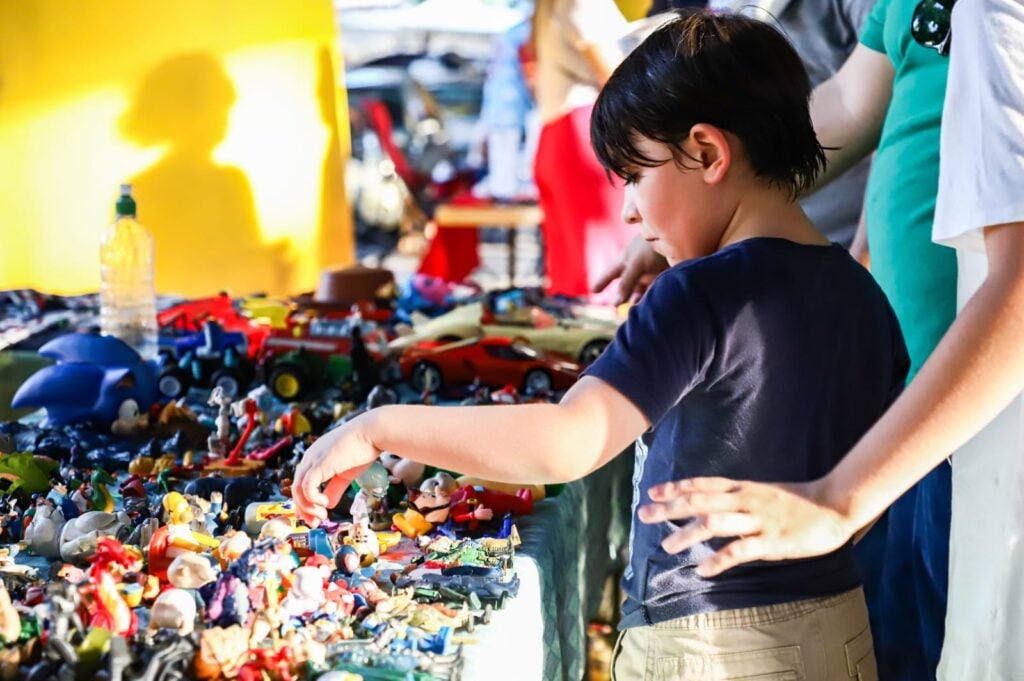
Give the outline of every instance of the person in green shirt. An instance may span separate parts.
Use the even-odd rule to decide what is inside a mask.
[[[956,256],[954,250],[933,244],[931,236],[938,182],[940,124],[949,58],[914,42],[909,27],[919,0],[878,0],[865,23],[859,44],[837,74],[814,89],[811,110],[816,132],[828,155],[828,166],[815,188],[820,188],[875,152],[865,199],[864,221],[872,272],[889,298],[903,330],[911,360],[909,383],[952,323],[956,313]],[[885,554],[880,592],[869,596],[880,678],[890,681],[934,680],[943,638],[947,587],[951,486],[949,464],[943,463],[891,506],[885,524],[875,528],[874,535],[884,534]],[[595,284],[601,290],[619,277],[619,302],[642,293],[652,276],[665,266],[642,240],[630,243],[621,261]]]

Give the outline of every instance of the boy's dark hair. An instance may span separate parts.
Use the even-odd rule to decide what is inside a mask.
[[[755,173],[796,197],[811,186],[827,161],[814,132],[808,106],[811,89],[808,75],[799,56],[781,33],[767,23],[737,15],[718,15],[699,10],[677,10],[678,16],[656,30],[619,65],[600,93],[592,113],[591,142],[604,168],[627,180],[630,167],[655,167],[664,161],[643,156],[636,147],[637,135],[670,145],[676,163],[684,167],[687,156],[679,146],[696,123],[706,123],[731,132],[740,138]]]

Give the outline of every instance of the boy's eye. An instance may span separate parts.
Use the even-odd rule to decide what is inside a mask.
[[[625,184],[630,185],[635,184],[639,181],[640,177],[640,173],[634,173],[627,173],[623,178]]]

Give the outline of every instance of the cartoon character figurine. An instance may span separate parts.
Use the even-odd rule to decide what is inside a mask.
[[[344,538],[343,544],[354,548],[359,558],[361,565],[365,567],[370,565],[379,557],[381,550],[379,539],[376,533],[369,527],[367,516],[359,516],[351,525],[348,536]]]
[[[218,408],[218,414],[215,421],[216,427],[215,433],[210,435],[208,441],[209,452],[223,456],[227,453],[230,445],[230,434],[233,399],[218,385],[211,393],[208,404]]]
[[[125,573],[137,569],[140,564],[139,557],[130,552],[118,541],[110,537],[102,537],[98,540],[96,551],[90,559],[89,580],[84,588],[93,598],[89,626],[104,629],[120,636],[130,636],[135,633],[137,626],[137,618],[121,593],[120,584]]]
[[[172,629],[182,636],[188,636],[193,632],[198,609],[195,597],[188,590],[177,588],[170,588],[160,593],[153,605],[151,610],[149,626],[151,630],[162,629]]]
[[[290,617],[298,617],[310,614],[319,609],[326,601],[323,574],[320,568],[313,566],[302,566],[292,572],[292,584],[281,605],[286,615]]]
[[[186,498],[178,492],[170,492],[164,496],[162,504],[168,516],[168,523],[154,532],[149,545],[149,572],[162,580],[167,580],[167,570],[174,558],[188,551],[200,553],[217,548],[220,542],[216,539],[192,528],[191,524],[195,518],[192,508]]]
[[[66,521],[62,511],[49,498],[41,498],[37,502],[35,514],[25,533],[24,540],[27,548],[38,555],[50,558],[59,558],[59,542],[60,534]]]
[[[44,425],[57,426],[92,422],[107,432],[116,420],[122,417],[121,408],[127,401],[133,401],[137,409],[144,411],[157,400],[157,369],[155,363],[143,360],[137,352],[118,338],[86,333],[74,333],[60,336],[42,346],[39,355],[56,360],[56,364],[45,367],[29,377],[16,393],[12,402],[12,408],[41,407],[48,413]]]
[[[440,473],[422,483],[420,493],[414,503],[427,521],[437,524],[449,519],[453,522],[464,524],[471,530],[475,530],[480,523],[509,513],[522,514],[532,514],[534,505],[532,490],[523,487],[514,495],[476,486],[458,487],[454,480],[447,473]]]
[[[369,526],[375,530],[385,530],[390,528],[391,522],[387,512],[387,505],[386,498],[389,485],[389,475],[387,469],[379,462],[373,462],[356,480],[360,487],[352,503],[351,511],[354,521],[365,516],[368,520]]]
[[[378,459],[388,472],[391,484],[400,484],[406,489],[417,489],[424,479],[425,471],[425,466],[410,459],[405,459],[391,452],[383,451]]]

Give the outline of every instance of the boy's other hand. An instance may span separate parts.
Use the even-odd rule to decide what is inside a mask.
[[[849,518],[825,502],[823,482],[771,484],[715,478],[695,478],[665,483],[648,489],[652,502],[639,509],[640,521],[650,524],[671,520],[689,521],[663,540],[662,546],[666,552],[674,554],[713,538],[735,538],[698,566],[697,573],[703,577],[713,577],[737,565],[757,560],[780,560],[818,556],[837,549],[846,543],[857,529]]]
[[[620,260],[611,267],[594,283],[593,292],[597,293],[603,291],[614,279],[619,278],[619,291],[615,304],[621,304],[630,300],[637,302],[657,275],[669,267],[665,258],[653,251],[650,245],[637,234],[628,243]]]
[[[327,511],[336,506],[353,480],[377,460],[380,452],[364,434],[361,423],[364,419],[360,417],[320,437],[305,453],[296,470],[292,488],[292,494],[297,516],[314,527],[327,518]]]

